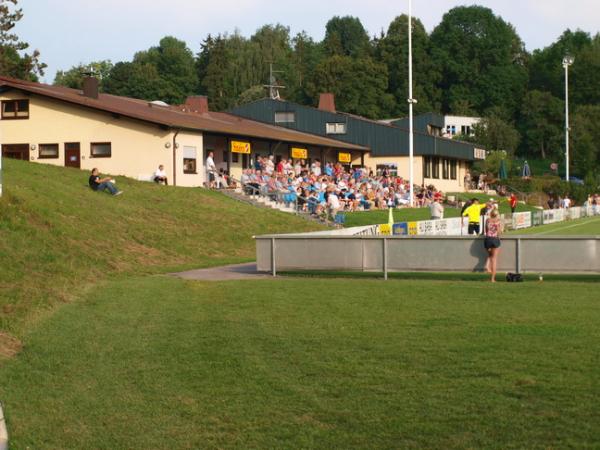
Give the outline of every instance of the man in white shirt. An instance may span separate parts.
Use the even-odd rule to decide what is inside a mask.
[[[211,189],[215,187],[215,185],[217,170],[214,160],[214,152],[210,151],[206,160],[206,170],[208,187]]]
[[[328,196],[327,203],[331,217],[335,220],[338,211],[340,210],[341,206],[339,198],[336,192],[331,192]]]
[[[164,166],[161,164],[155,172],[154,175],[154,181],[158,184],[163,183],[168,186],[168,182],[167,175],[164,169]]]
[[[571,201],[569,197],[567,196],[566,195],[562,202],[562,208],[567,209],[569,209],[571,205]]]
[[[436,220],[443,219],[444,213],[444,208],[442,204],[440,202],[439,198],[435,197],[432,203],[430,204],[430,208],[431,220]]]

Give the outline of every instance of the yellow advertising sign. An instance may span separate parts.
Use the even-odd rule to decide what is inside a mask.
[[[383,225],[379,225],[379,234],[382,235],[392,235],[392,226],[388,224],[381,224]]]
[[[418,227],[417,222],[409,222],[408,225],[408,234],[412,236],[416,236],[418,233]]]
[[[251,145],[249,142],[235,141],[231,141],[231,153],[250,154],[251,152]]]
[[[291,157],[294,159],[308,159],[308,150],[305,148],[298,148],[292,147],[291,152]]]
[[[351,153],[349,153],[339,152],[338,157],[338,161],[342,163],[346,163],[348,164],[352,163],[352,157]]]

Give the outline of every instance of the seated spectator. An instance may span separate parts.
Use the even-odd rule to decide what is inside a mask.
[[[165,173],[164,166],[160,164],[158,168],[154,174],[154,182],[158,184],[159,184],[163,183],[164,185],[168,185],[168,181],[166,171]]]
[[[89,184],[92,190],[97,191],[101,191],[108,190],[113,196],[122,195],[123,191],[117,189],[114,184],[114,180],[109,177],[100,178],[99,172],[97,168],[93,168],[91,174],[89,178]]]

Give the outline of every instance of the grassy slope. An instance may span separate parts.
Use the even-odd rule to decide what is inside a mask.
[[[66,306],[32,333],[22,354],[0,369],[0,397],[4,400],[13,447],[54,449],[203,448],[578,448],[597,446],[600,433],[598,326],[600,311],[593,283],[555,282],[517,284],[450,281],[297,280],[196,283],[161,277],[130,277],[105,283],[79,301]]]
[[[118,185],[125,191],[124,195],[114,198],[107,194],[94,192],[86,187],[88,174],[81,171],[4,159],[4,196],[0,200],[0,318],[0,330],[23,331],[23,320],[36,316],[34,312],[71,299],[85,287],[114,274],[164,273],[171,270],[253,260],[256,251],[251,236],[255,234],[308,230],[316,227],[304,220],[277,212],[257,209],[229,199],[219,194],[198,189],[170,188],[118,178]]]

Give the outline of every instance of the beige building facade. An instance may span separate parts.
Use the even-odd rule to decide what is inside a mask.
[[[159,165],[164,166],[170,184],[187,187],[205,186],[207,179],[205,162],[209,152],[213,152],[217,168],[239,179],[243,169],[250,166],[252,159],[259,155],[275,154],[279,157],[289,157],[292,148],[305,148],[316,154],[341,151],[366,152],[366,148],[344,144],[337,141],[240,118],[229,114],[209,112],[206,97],[193,97],[184,105],[173,107],[160,102],[150,102],[98,93],[95,79],[82,91],[4,78],[0,78],[0,102],[1,106],[0,135],[3,156],[59,166],[71,167],[88,171],[97,167],[102,174],[119,175],[150,182]],[[235,152],[235,143],[247,143],[248,154]]]

